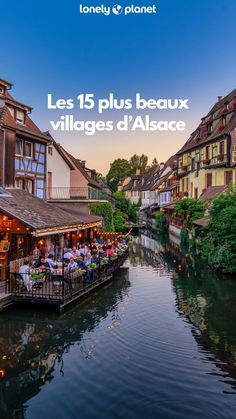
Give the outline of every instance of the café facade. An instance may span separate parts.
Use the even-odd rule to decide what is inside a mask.
[[[62,257],[64,247],[70,247],[86,240],[92,239],[102,228],[102,217],[95,216],[81,213],[78,211],[68,212],[37,197],[21,189],[13,188],[0,189],[0,280],[3,281],[9,278],[9,272],[18,270],[26,257],[32,260],[41,254],[46,253],[51,249],[56,257]]]

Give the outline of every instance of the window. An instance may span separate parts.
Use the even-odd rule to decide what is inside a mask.
[[[186,192],[190,191],[189,190],[189,178],[186,178]]]
[[[224,175],[225,179],[225,185],[228,185],[232,183],[233,179],[233,174],[232,170],[228,171],[225,171]]]
[[[33,144],[29,142],[25,142],[24,145],[24,156],[30,158],[34,157],[33,156]]]
[[[15,181],[15,187],[21,189],[23,189],[24,181],[23,179],[17,178]]]
[[[220,144],[219,150],[220,154],[224,155],[224,141],[221,141]]]
[[[191,170],[194,171],[195,169],[195,158],[192,158],[191,166]]]
[[[34,190],[34,181],[32,179],[20,178],[16,178],[15,183],[15,187],[21,189],[22,189],[32,194],[33,194]]]
[[[3,86],[0,86],[0,94],[5,94],[5,90]]]
[[[208,124],[207,127],[207,132],[209,136],[212,132],[212,130],[213,124]]]
[[[206,173],[206,188],[213,186],[212,185],[212,173],[208,173],[207,175]]]
[[[29,179],[24,179],[24,190],[25,190],[30,193],[32,194],[33,192],[33,180]]]
[[[16,122],[20,124],[24,124],[24,118],[25,114],[24,116],[24,111],[18,110],[16,110]]]
[[[16,155],[20,155],[20,157],[23,153],[23,141],[17,138],[16,137],[15,153]]]
[[[52,156],[53,154],[53,148],[54,147],[50,146],[48,148],[48,154]]]
[[[218,153],[218,145],[217,144],[213,144],[212,149],[212,157],[216,157]]]
[[[210,159],[210,146],[206,146],[206,158],[207,160]]]
[[[198,189],[196,186],[194,189],[194,199],[198,199]]]

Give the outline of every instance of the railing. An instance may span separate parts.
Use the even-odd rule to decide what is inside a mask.
[[[90,187],[54,187],[50,188],[46,188],[46,196],[47,200],[75,200],[108,200],[112,202],[114,201],[114,198],[109,194],[101,190]]]
[[[59,274],[45,274],[45,277],[39,280],[31,281],[31,283],[25,281],[22,275],[16,272],[11,272],[9,281],[7,281],[7,292],[12,294],[13,301],[44,303],[64,304],[77,299],[90,292],[90,291],[109,279],[114,272],[123,264],[128,255],[128,250],[125,250],[122,254],[117,256],[116,260],[109,259],[108,263],[103,265],[101,261],[96,269],[89,269],[89,267],[78,274],[75,272],[69,273],[65,271]]]
[[[225,165],[227,162],[227,154],[220,154],[211,158],[208,158],[202,161],[201,166],[201,167],[205,168],[214,166],[218,166]]]

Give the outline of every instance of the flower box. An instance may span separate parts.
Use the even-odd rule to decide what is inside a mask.
[[[206,121],[208,123],[210,123],[212,121],[213,117],[212,113],[211,115],[209,115]]]
[[[220,109],[219,114],[220,115],[225,114],[223,113],[227,112],[227,108],[225,105],[224,107]]]
[[[210,161],[210,159],[204,159],[203,162],[204,165],[209,165]]]
[[[187,171],[188,167],[187,165],[182,165],[181,169],[183,170],[181,171]]]
[[[236,107],[236,99],[235,99],[230,103],[229,108],[231,109],[235,109]]]

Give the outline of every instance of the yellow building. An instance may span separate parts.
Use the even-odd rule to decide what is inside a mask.
[[[223,98],[220,98],[207,115],[202,119],[200,124],[197,129],[193,132],[188,140],[177,154],[178,165],[177,172],[180,179],[180,193],[197,199],[208,187],[215,186],[227,185],[236,183],[236,89]]]

